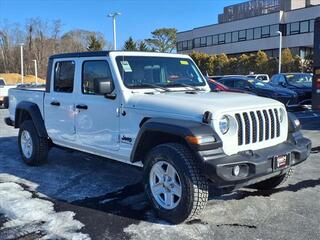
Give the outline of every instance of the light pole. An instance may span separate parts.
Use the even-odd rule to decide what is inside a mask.
[[[115,50],[117,49],[116,44],[116,16],[118,16],[122,14],[118,12],[113,12],[115,13],[110,13],[109,12],[108,17],[112,17],[113,25],[113,49]]]
[[[24,76],[23,61],[23,48],[24,44],[22,42],[20,45],[21,60],[21,82],[23,85],[24,81]]]
[[[36,82],[36,86],[38,83],[38,77],[37,64],[37,60],[33,60],[34,64],[35,74]]]
[[[277,32],[279,35],[279,62],[278,71],[279,75],[281,73],[281,69],[282,55],[282,33],[281,31],[277,31]]]

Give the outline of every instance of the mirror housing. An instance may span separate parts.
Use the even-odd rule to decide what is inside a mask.
[[[94,84],[95,92],[100,95],[104,95],[107,98],[111,99],[115,99],[117,95],[113,94],[114,88],[113,82],[111,79],[107,78],[96,78],[94,82]]]

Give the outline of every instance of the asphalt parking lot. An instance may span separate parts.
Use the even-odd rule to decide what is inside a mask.
[[[2,120],[8,111],[0,108],[0,239],[37,239],[42,237],[49,239],[172,239],[315,239],[320,239],[320,114],[309,111],[298,112],[297,116],[301,119],[304,134],[312,140],[313,146],[312,153],[309,159],[295,169],[295,173],[286,186],[270,191],[257,191],[250,189],[242,189],[236,192],[221,196],[216,190],[212,189],[209,202],[199,221],[173,226],[156,218],[147,202],[140,182],[141,174],[140,169],[86,154],[53,149],[50,153],[48,164],[40,167],[28,167],[22,163],[17,146],[17,131],[5,125]]]

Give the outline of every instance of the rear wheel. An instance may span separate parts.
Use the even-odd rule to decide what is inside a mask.
[[[19,142],[19,149],[22,156],[23,161],[27,164],[31,166],[35,166],[40,165],[46,162],[48,154],[48,139],[46,138],[40,137],[37,132],[32,121],[31,120],[27,120],[22,123],[20,127],[18,140]]]
[[[282,185],[291,177],[293,173],[293,169],[291,168],[285,172],[285,173],[280,175],[266,180],[255,184],[251,186],[252,188],[260,190],[270,190]]]
[[[146,159],[144,169],[144,180],[146,192],[155,210],[159,217],[172,223],[177,224],[185,221],[189,221],[197,218],[205,206],[208,199],[208,183],[198,167],[192,154],[188,148],[183,145],[174,143],[169,143],[157,146],[150,151]]]

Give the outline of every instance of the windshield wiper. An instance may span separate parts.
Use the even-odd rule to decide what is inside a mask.
[[[166,86],[171,87],[188,87],[193,89],[191,90],[197,91],[204,90],[198,87],[187,84],[181,83],[172,83],[174,84],[169,84]]]
[[[162,92],[162,91],[157,90],[159,89],[163,90],[163,92],[167,92],[171,91],[165,87],[161,86],[157,84],[147,83],[142,83],[140,84],[135,85],[133,86],[137,88],[140,87],[147,87],[152,88],[159,91],[160,92]]]

